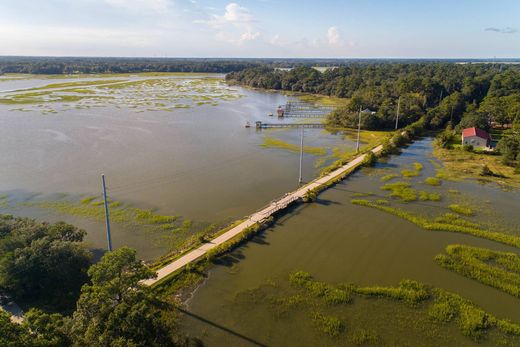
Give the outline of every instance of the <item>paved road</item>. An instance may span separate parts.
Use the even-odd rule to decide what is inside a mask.
[[[361,164],[367,154],[363,154],[348,163],[325,176],[315,180],[308,184],[292,192],[285,195],[261,210],[249,216],[247,220],[214,239],[193,250],[157,271],[157,278],[144,281],[142,282],[147,285],[152,285],[161,280],[190,263],[202,257],[210,250],[220,245],[238,235],[247,228],[259,222],[264,221],[276,212],[284,209],[293,202],[302,198],[310,191],[336,178],[341,176],[346,172],[355,167]],[[376,154],[382,150],[382,144],[371,151]]]

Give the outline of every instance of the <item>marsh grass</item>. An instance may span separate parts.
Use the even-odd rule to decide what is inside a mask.
[[[428,218],[423,216],[415,215],[409,212],[393,207],[380,205],[370,201],[361,199],[352,199],[351,203],[362,206],[375,208],[407,220],[427,230],[455,232],[467,234],[482,238],[487,239],[520,248],[520,237],[499,232],[484,229],[484,227],[478,224],[470,224],[463,220],[460,222],[454,222],[453,219],[443,219],[439,220]]]
[[[152,226],[156,225],[162,229],[176,228],[180,227],[185,228],[182,224],[174,224],[179,218],[175,216],[167,216],[158,214],[151,210],[147,210],[131,207],[124,207],[120,202],[109,200],[110,205],[110,218],[112,222],[142,225],[148,225]],[[25,206],[32,206],[44,209],[50,209],[60,213],[79,217],[90,218],[103,221],[105,217],[104,212],[104,205],[103,201],[95,201],[95,197],[87,197],[77,202],[66,200],[38,201],[21,203]],[[187,223],[186,220],[181,223]]]
[[[299,145],[294,144],[286,142],[282,140],[269,136],[264,136],[264,143],[261,145],[262,147],[284,149],[293,152],[299,152],[300,150]],[[302,150],[306,153],[318,156],[322,156],[327,154],[327,150],[325,148],[319,147],[304,146]]]
[[[339,318],[332,316],[325,315],[318,312],[314,312],[312,318],[314,325],[322,332],[332,337],[338,336],[345,328],[344,324]]]
[[[381,182],[387,182],[395,178],[399,177],[399,175],[397,174],[389,174],[382,176],[380,179]]]
[[[441,185],[442,182],[441,181],[438,177],[427,177],[424,182],[424,183],[429,185],[432,186],[437,186]]]
[[[393,183],[388,183],[380,187],[381,190],[390,191],[390,197],[399,198],[401,201],[408,202],[417,201],[417,191],[411,187],[411,185],[407,182],[395,182]]]
[[[467,216],[470,216],[474,215],[474,212],[472,208],[468,206],[459,204],[451,204],[447,207],[451,210],[456,213]]]
[[[423,191],[419,191],[419,200],[424,201],[440,201],[442,197],[441,196],[439,193],[435,193]]]
[[[496,288],[516,297],[520,298],[520,258],[517,254],[461,245],[449,245],[446,249],[446,254],[440,254],[435,257],[436,262],[442,267],[453,271],[482,283]]]
[[[314,288],[339,288],[347,291],[353,299],[340,304],[356,304],[356,296],[377,300],[391,300],[404,303],[409,306],[424,313],[432,321],[441,325],[454,323],[462,334],[476,341],[484,339],[489,332],[500,333],[502,338],[520,336],[520,325],[505,319],[499,319],[488,313],[468,300],[464,299],[458,295],[440,288],[432,287],[414,280],[402,280],[397,287],[380,286],[360,287],[353,284],[335,286],[330,284],[317,281],[308,273],[303,271],[297,271],[289,274],[289,281],[292,286],[304,290],[304,297],[298,294],[298,307],[308,306],[312,311],[312,321],[322,333],[332,336],[337,336],[343,332],[336,330],[342,321],[334,316],[328,316],[336,319],[328,320],[326,315],[317,311],[326,307],[310,301],[306,296],[314,297],[323,300],[323,295],[316,296]],[[358,331],[351,335],[350,341],[357,345],[364,343],[382,343],[380,339],[374,332]],[[320,289],[318,293],[323,293],[324,289]]]

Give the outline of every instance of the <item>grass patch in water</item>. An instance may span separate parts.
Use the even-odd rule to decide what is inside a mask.
[[[339,318],[332,316],[325,315],[316,311],[313,315],[312,320],[315,326],[322,332],[332,337],[338,336],[345,328],[344,324]]]
[[[474,211],[468,206],[457,204],[450,204],[448,207],[450,210],[456,213],[467,216],[472,216],[474,213]]]
[[[293,152],[300,152],[300,146],[295,144],[289,143],[279,139],[265,135],[264,139],[264,143],[260,146],[268,148],[275,148],[284,149]],[[304,146],[302,150],[306,153],[318,156],[324,156],[327,152],[325,148],[319,147]]]
[[[388,174],[386,175],[381,177],[380,180],[382,182],[386,182],[395,178],[399,177],[399,175],[395,174]]]
[[[419,200],[424,201],[440,201],[441,199],[441,195],[438,193],[434,193],[423,191],[419,191]]]
[[[466,277],[471,278],[486,285],[496,288],[516,297],[520,298],[520,258],[517,254],[461,245],[449,245],[446,249],[446,254],[440,254],[435,257],[436,262],[442,267],[456,272]]]
[[[499,232],[484,230],[482,226],[475,224],[471,225],[463,223],[454,222],[451,220],[439,220],[427,218],[423,216],[416,215],[400,209],[388,206],[383,206],[367,200],[359,199],[354,199],[350,201],[356,205],[375,208],[407,220],[427,230],[442,231],[454,232],[467,234],[482,238],[487,239],[520,248],[520,237]]]
[[[408,178],[412,177],[416,177],[420,175],[420,172],[412,170],[406,169],[401,171],[402,176]]]
[[[410,184],[406,182],[395,182],[393,183],[389,183],[384,185],[380,187],[380,190],[391,191],[390,196],[401,200],[405,202],[417,201],[417,193],[415,189],[411,188]]]
[[[25,202],[21,204],[27,206],[31,206],[44,209],[50,209],[60,213],[79,217],[90,218],[102,221],[105,217],[104,205],[103,201],[93,201],[95,197],[88,197],[83,199],[78,203],[68,200],[46,201],[41,201]],[[117,223],[129,223],[147,225],[170,225],[177,220],[177,216],[166,216],[157,214],[151,210],[146,210],[130,207],[121,207],[121,202],[111,202],[110,215],[110,221]]]
[[[429,185],[432,186],[439,186],[441,184],[441,180],[439,178],[435,177],[427,177],[424,182]]]
[[[413,165],[413,170],[407,169],[401,171],[401,174],[402,176],[407,178],[416,177],[420,176],[420,174],[423,168],[423,166],[421,163],[417,162],[416,161]]]
[[[375,194],[371,192],[367,193],[359,192],[357,192],[352,195],[354,197],[365,197],[372,196]]]
[[[454,323],[462,334],[476,341],[480,341],[490,332],[501,334],[501,338],[516,339],[520,336],[520,325],[505,319],[496,318],[471,302],[454,293],[449,292],[443,289],[429,286],[414,280],[402,280],[397,287],[380,286],[360,287],[353,284],[336,286],[326,283],[316,281],[308,272],[298,271],[289,274],[289,280],[293,287],[302,288],[306,293],[313,292],[308,290],[318,283],[320,288],[345,288],[354,296],[403,302],[417,310],[423,311],[430,321],[441,325]],[[300,296],[299,307],[306,305],[313,310],[313,320],[321,332],[333,336],[339,335],[343,332],[332,328],[332,332],[325,327],[331,326],[337,328],[341,320],[336,317],[327,324],[322,324],[327,320],[325,315],[320,312],[318,317],[319,324],[315,322],[317,309],[321,308],[321,312],[326,307],[306,299],[302,301]],[[361,343],[367,340],[376,341],[375,333],[356,333],[349,339],[353,342],[357,340]],[[356,300],[343,303],[356,305]]]

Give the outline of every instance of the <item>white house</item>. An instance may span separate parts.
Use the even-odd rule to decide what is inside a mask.
[[[491,147],[491,138],[489,134],[484,130],[473,127],[471,128],[467,128],[462,131],[462,145],[470,145],[476,148],[487,148]]]

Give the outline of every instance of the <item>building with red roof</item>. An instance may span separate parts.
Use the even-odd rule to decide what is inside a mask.
[[[473,127],[471,128],[467,128],[462,131],[462,145],[470,145],[477,148],[487,148],[491,147],[491,137],[488,132],[478,128]]]

